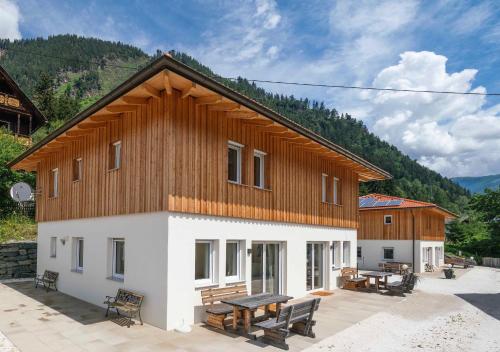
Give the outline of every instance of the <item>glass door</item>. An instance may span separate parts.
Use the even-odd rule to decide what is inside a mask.
[[[324,287],[324,268],[325,264],[324,259],[324,243],[307,243],[306,256],[306,290],[311,291],[309,290],[319,289]]]
[[[252,243],[252,272],[251,293],[254,294],[267,292],[277,294],[281,292],[281,245],[278,243]]]

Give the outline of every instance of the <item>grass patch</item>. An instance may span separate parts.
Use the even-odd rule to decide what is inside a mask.
[[[0,219],[0,244],[5,243],[19,241],[36,240],[37,236],[37,227],[35,222],[31,219],[27,217],[18,215],[11,215],[5,218]]]

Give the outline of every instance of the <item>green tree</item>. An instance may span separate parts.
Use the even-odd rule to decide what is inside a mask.
[[[46,116],[49,121],[54,117],[54,99],[55,101],[54,92],[54,86],[53,79],[46,73],[41,73],[40,78],[35,87],[34,94],[33,98],[39,110]]]

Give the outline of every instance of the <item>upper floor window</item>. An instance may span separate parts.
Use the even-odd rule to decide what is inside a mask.
[[[237,183],[241,183],[242,175],[241,176],[242,170],[242,150],[244,146],[240,144],[235,142],[229,141],[228,144],[228,180]]]
[[[327,191],[328,175],[323,173],[322,176],[322,185],[321,183],[322,191],[322,202],[327,202]]]
[[[254,186],[258,187],[259,188],[265,188],[265,161],[266,153],[256,150],[254,152]]]
[[[58,195],[58,176],[59,172],[57,168],[50,170],[49,179],[49,197],[52,198],[56,198]]]
[[[389,225],[387,224],[392,224],[392,215],[384,215],[384,224]]]
[[[336,177],[334,177],[333,182],[333,203],[339,205],[343,204],[342,203],[341,182],[340,179]]]
[[[118,141],[111,143],[109,147],[109,169],[112,170],[119,169],[121,165],[121,141]]]
[[[73,159],[73,168],[72,166],[73,172],[73,180],[74,182],[79,181],[82,179],[82,158],[75,158],[77,159]]]

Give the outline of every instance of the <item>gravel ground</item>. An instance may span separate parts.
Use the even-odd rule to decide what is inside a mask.
[[[500,269],[477,267],[461,275],[455,280],[443,280],[439,274],[423,275],[415,293],[407,296],[406,300],[387,309],[387,311],[376,314],[347,329],[316,344],[307,350],[308,352],[327,351],[382,351],[386,352],[425,351],[467,351],[496,352],[500,351]]]
[[[19,350],[1,333],[3,332],[0,332],[0,352],[19,352]]]

